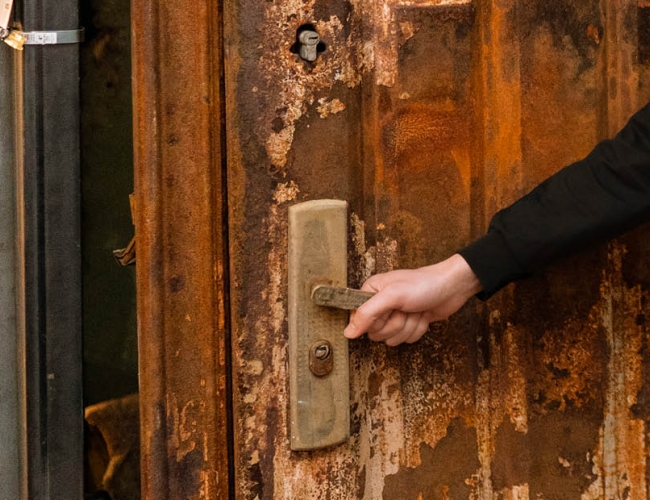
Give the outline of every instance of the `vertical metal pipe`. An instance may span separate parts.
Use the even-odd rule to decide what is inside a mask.
[[[20,486],[20,477],[18,443],[19,430],[18,423],[17,336],[16,323],[16,284],[15,280],[16,262],[16,251],[15,242],[16,226],[14,170],[15,161],[14,120],[15,116],[13,67],[14,55],[8,45],[0,44],[0,68],[4,68],[0,75],[0,151],[0,219],[3,227],[0,233],[0,428],[0,494],[2,498],[19,498]]]
[[[83,433],[80,226],[79,79],[78,45],[26,46],[21,59],[20,118],[16,132],[22,145],[17,153],[19,252],[19,321],[21,333],[19,353],[23,378],[20,385],[22,435],[22,498],[46,500],[83,498]],[[18,4],[17,18],[25,31],[71,30],[78,28],[78,4],[76,0],[24,0]]]

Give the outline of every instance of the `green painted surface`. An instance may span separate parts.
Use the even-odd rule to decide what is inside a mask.
[[[128,0],[81,1],[81,24],[86,27],[86,40],[81,49],[82,191],[82,214],[84,337],[84,388],[86,405],[132,393],[137,391],[137,357],[135,283],[135,267],[121,268],[112,257],[112,250],[126,246],[133,234],[128,195],[133,191],[132,133],[129,4]]]

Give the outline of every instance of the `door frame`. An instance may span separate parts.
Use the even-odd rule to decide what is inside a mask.
[[[228,248],[225,169],[225,110],[223,80],[223,25],[222,2],[181,0],[163,3],[153,0],[133,0],[131,5],[132,25],[135,221],[137,245],[137,316],[138,320],[142,491],[144,499],[189,498],[229,498],[234,494],[232,467],[233,460],[230,358],[230,333],[228,313]]]

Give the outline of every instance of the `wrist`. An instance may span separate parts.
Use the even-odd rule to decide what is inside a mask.
[[[477,276],[464,258],[459,254],[454,254],[447,260],[450,266],[451,280],[457,287],[457,291],[468,298],[478,293],[482,290],[482,286]]]
[[[461,255],[455,254],[439,263],[420,269],[426,273],[425,281],[429,290],[424,291],[423,296],[428,296],[425,309],[434,312],[434,318],[438,320],[446,318],[458,310],[467,300],[481,291],[483,286],[469,265]]]

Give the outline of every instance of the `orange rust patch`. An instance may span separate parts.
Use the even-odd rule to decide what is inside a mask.
[[[471,498],[470,494],[471,490],[468,481],[477,471],[480,465],[477,459],[477,442],[475,429],[467,427],[462,419],[454,419],[447,428],[447,434],[432,448],[425,444],[421,444],[420,451],[423,460],[418,467],[403,467],[397,474],[386,477],[383,498],[388,499],[414,499],[421,495],[426,498],[450,498],[454,499]]]
[[[597,45],[599,45],[601,41],[599,28],[595,27],[591,25],[588,25],[586,31],[587,36]]]

